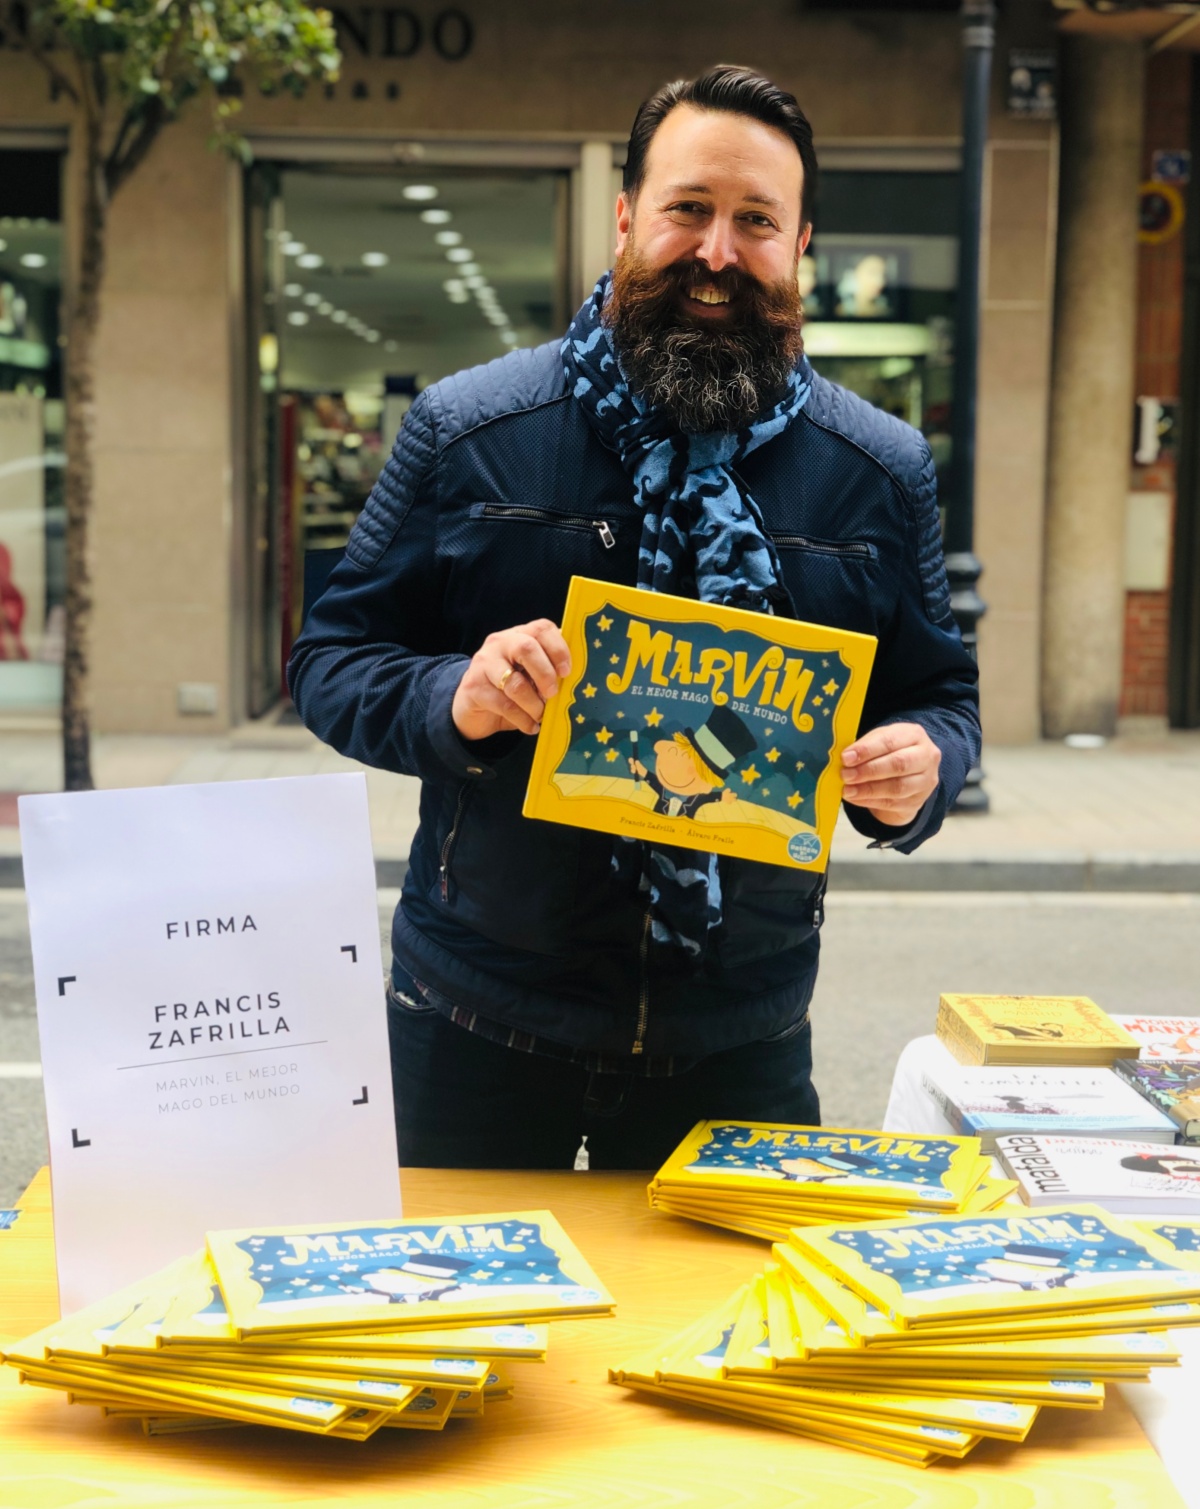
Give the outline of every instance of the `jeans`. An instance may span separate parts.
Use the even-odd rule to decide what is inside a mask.
[[[590,1169],[657,1169],[696,1122],[707,1118],[819,1125],[819,1101],[811,1080],[811,1028],[807,1015],[775,1037],[707,1056],[676,1076],[649,1078],[632,1072],[593,1073],[566,1060],[511,1049],[455,1025],[430,1005],[406,1006],[389,993],[388,1018],[400,1166],[460,1168],[571,1169],[582,1137],[586,1137]]]

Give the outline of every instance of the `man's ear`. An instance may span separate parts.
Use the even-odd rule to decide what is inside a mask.
[[[808,222],[803,227],[800,233],[797,250],[797,260],[803,256],[810,242],[812,234],[812,223]]]
[[[630,234],[633,211],[633,202],[631,196],[622,191],[618,197],[616,205],[616,239],[615,254],[619,258],[623,253]]]

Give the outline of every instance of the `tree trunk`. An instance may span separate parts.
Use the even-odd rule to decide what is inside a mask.
[[[66,390],[66,616],[62,716],[64,786],[67,791],[92,790],[89,693],[89,657],[92,601],[88,535],[93,494],[93,445],[95,429],[94,355],[105,255],[107,200],[99,122],[85,117],[86,155],[86,185],[82,210],[81,261],[77,295],[69,324]]]

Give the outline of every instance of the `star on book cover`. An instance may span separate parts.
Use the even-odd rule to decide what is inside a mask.
[[[574,576],[561,625],[572,656],[572,670],[545,710],[523,811],[525,816],[799,869],[824,871],[842,794],[841,753],[856,737],[877,640],[869,636]]]

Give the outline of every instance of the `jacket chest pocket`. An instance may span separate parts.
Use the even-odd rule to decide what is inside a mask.
[[[888,613],[883,587],[878,546],[868,540],[829,540],[797,533],[770,533],[777,551],[784,580],[800,620],[875,635]]]
[[[472,519],[482,519],[522,526],[540,526],[554,530],[593,535],[603,550],[610,551],[617,547],[617,535],[629,521],[601,516],[611,514],[611,510],[598,510],[595,515],[562,512],[532,505],[524,505],[478,502],[470,506],[469,514]]]
[[[634,581],[637,561],[638,520],[620,509],[599,505],[585,513],[495,501],[476,501],[468,506],[464,528],[447,541],[450,566],[448,601],[452,612],[487,631],[544,617],[559,622],[571,577],[577,575],[616,581]]]

